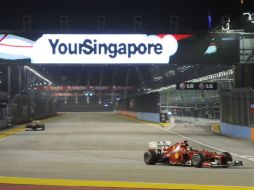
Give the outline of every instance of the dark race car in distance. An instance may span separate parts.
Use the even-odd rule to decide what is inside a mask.
[[[242,161],[234,161],[230,153],[226,152],[219,153],[215,152],[211,152],[206,150],[196,150],[189,146],[188,141],[185,141],[171,145],[171,141],[155,141],[153,142],[149,142],[148,151],[144,153],[144,162],[148,165],[153,165],[157,163],[165,163],[171,165],[193,166],[196,167],[222,167],[239,166],[243,165]]]
[[[34,120],[36,121],[32,121],[31,123],[26,124],[25,130],[27,131],[32,130],[45,130],[45,124],[40,123],[40,121]]]

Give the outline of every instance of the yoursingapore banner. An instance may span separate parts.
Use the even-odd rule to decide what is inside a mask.
[[[0,64],[5,62],[1,60],[14,60],[15,63],[23,63],[16,60],[30,59],[32,64],[121,64],[169,64],[186,65],[201,64],[216,65],[214,64],[227,65],[238,64],[240,61],[239,38],[239,34],[234,33],[184,34],[158,34],[154,35],[140,34],[29,34],[24,34],[21,36],[10,34],[0,34]],[[13,63],[8,61],[5,63]]]
[[[178,46],[178,38],[184,38],[189,35],[177,35],[163,34],[157,35],[135,34],[44,34],[35,41],[14,35],[0,34],[0,59],[16,60],[21,59],[31,59],[31,63],[40,64],[58,64],[56,63],[65,64],[63,63],[70,64],[74,63],[81,64],[136,64],[147,63],[154,64],[166,64],[170,62],[170,57],[176,53]]]

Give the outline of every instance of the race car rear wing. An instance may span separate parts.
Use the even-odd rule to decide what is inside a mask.
[[[152,141],[148,143],[148,149],[157,149],[163,147],[167,147],[171,146],[171,141],[165,140],[163,141]]]

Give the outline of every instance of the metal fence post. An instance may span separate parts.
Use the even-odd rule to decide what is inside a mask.
[[[7,120],[8,124],[11,124],[11,66],[9,66],[7,67],[8,79],[8,93],[7,108]]]
[[[247,109],[247,115],[248,127],[251,127],[251,123],[250,112],[250,98],[249,94],[250,96],[249,92],[247,98],[246,96],[247,100],[246,102],[247,106],[246,105]]]

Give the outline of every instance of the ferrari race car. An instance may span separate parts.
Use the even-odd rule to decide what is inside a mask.
[[[34,120],[36,121],[32,121],[32,122],[27,124],[25,128],[26,131],[31,130],[45,130],[45,124],[40,123],[40,121]]]
[[[157,163],[165,163],[171,165],[193,166],[196,167],[220,167],[239,166],[243,166],[242,161],[233,160],[233,159],[230,153],[226,152],[219,153],[215,152],[210,152],[206,150],[196,150],[189,146],[188,141],[185,141],[171,145],[171,141],[155,141],[153,142],[149,142],[148,146],[148,150],[144,154],[144,162],[148,165],[153,165]]]

